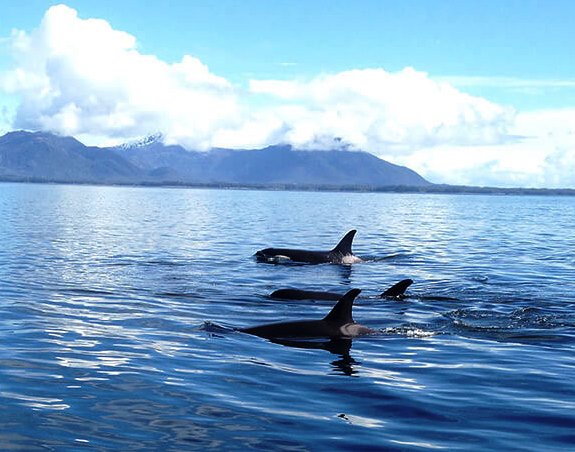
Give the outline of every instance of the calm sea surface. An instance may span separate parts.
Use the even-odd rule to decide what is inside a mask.
[[[504,450],[555,451],[573,450],[575,438],[575,197],[538,197],[290,192],[0,184],[0,450],[48,451],[217,450]],[[284,320],[320,318],[330,310],[332,302],[272,301],[268,296],[273,290],[290,287],[344,292],[351,287],[364,289],[355,304],[354,319],[381,333],[355,339],[350,350],[288,347],[238,332],[234,328]],[[357,265],[275,265],[255,262],[254,251],[268,246],[330,249],[349,229],[358,229],[353,250],[366,261]],[[381,300],[378,295],[390,285],[408,276],[415,281],[404,301]]]

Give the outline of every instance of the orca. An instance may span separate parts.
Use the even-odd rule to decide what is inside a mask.
[[[255,253],[256,259],[261,262],[278,263],[285,261],[316,264],[323,263],[348,264],[356,263],[362,260],[352,253],[352,245],[353,239],[357,231],[352,229],[342,238],[335,248],[329,251],[313,251],[297,249],[277,248],[268,248],[260,250]]]
[[[322,320],[298,321],[275,323],[240,329],[239,331],[264,338],[277,341],[283,339],[342,338],[350,338],[365,334],[372,333],[376,331],[356,323],[355,323],[352,317],[352,309],[354,300],[361,291],[360,289],[352,289],[343,295],[330,312]]]
[[[294,289],[280,289],[270,293],[270,298],[274,299],[293,300],[323,300],[336,301],[341,298],[342,294],[333,292],[313,291]],[[414,281],[410,279],[404,279],[389,288],[380,295],[381,298],[390,298],[401,299],[405,297],[405,291]]]

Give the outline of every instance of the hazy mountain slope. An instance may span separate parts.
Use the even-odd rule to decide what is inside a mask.
[[[52,134],[40,132],[12,132],[0,137],[0,176],[6,177],[53,181],[88,182],[99,182],[103,183],[131,181],[142,177],[143,173],[139,168],[109,149],[93,148],[87,147],[72,137],[60,137]]]
[[[365,152],[324,150],[305,151],[293,149],[289,146],[271,146],[265,149],[251,150],[214,149],[208,152],[198,152],[188,151],[179,146],[167,146],[156,140],[148,140],[138,145],[109,148],[87,147],[72,137],[62,137],[42,132],[10,132],[0,138],[0,178],[14,180],[35,180],[68,182],[121,183],[200,183],[325,185],[334,186],[352,185],[389,186],[423,186],[431,184],[410,169],[392,164]]]
[[[171,169],[170,176],[177,174],[179,180],[187,182],[215,183],[262,184],[350,185],[404,185],[415,186],[430,185],[427,181],[410,169],[389,163],[365,152],[345,151],[309,151],[295,150],[288,146],[271,146],[265,149],[251,150],[214,149],[209,152],[189,152],[178,146],[164,146],[159,143],[153,143],[144,146],[117,150],[119,154],[134,164],[148,171],[155,171]]]

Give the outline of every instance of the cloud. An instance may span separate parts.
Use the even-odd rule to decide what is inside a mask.
[[[16,67],[3,77],[3,87],[7,92],[19,94],[21,102],[17,110],[14,124],[15,128],[51,130],[65,134],[128,139],[159,130],[164,132],[168,140],[192,147],[209,147],[215,130],[234,122],[238,112],[237,95],[228,81],[211,73],[207,67],[196,58],[186,54],[179,63],[169,64],[152,55],[145,55],[137,51],[136,39],[130,34],[115,30],[104,20],[79,18],[76,11],[64,5],[49,8],[39,27],[29,34],[19,31],[12,34],[12,46]]]
[[[505,144],[473,146],[466,148],[464,153],[459,146],[442,145],[431,148],[424,148],[405,156],[397,156],[396,162],[407,166],[423,174],[434,182],[465,185],[517,187],[536,187],[559,188],[575,187],[575,109],[566,109],[544,110],[528,112],[519,112],[508,130],[516,139]]]
[[[449,143],[463,146],[500,143],[506,140],[508,127],[513,117],[514,112],[484,99],[466,94],[448,84],[431,80],[426,73],[407,68],[394,74],[381,69],[352,70],[330,75],[319,76],[309,81],[251,80],[250,92],[273,97],[281,105],[270,109],[269,113],[282,119],[282,123],[287,125],[286,141],[305,147],[317,146],[338,136],[344,144],[378,154],[394,152],[410,152],[416,149]]]
[[[575,79],[535,79],[511,77],[483,76],[445,76],[434,78],[436,80],[445,82],[458,87],[486,87],[523,90],[528,89],[570,88],[575,88]]]
[[[394,73],[380,68],[357,69],[294,80],[248,80],[245,87],[234,85],[225,78],[211,72],[203,62],[190,55],[184,55],[178,63],[167,63],[156,56],[140,53],[136,37],[116,29],[103,19],[81,19],[75,10],[62,4],[48,9],[37,29],[30,32],[14,31],[8,39],[1,39],[0,45],[10,47],[13,64],[10,70],[0,73],[0,93],[7,100],[0,114],[0,127],[50,131],[75,136],[88,144],[116,144],[161,131],[167,143],[178,143],[190,149],[207,149],[213,146],[255,148],[278,143],[289,143],[305,149],[345,148],[365,150],[387,160],[408,166],[434,182],[507,186],[574,186],[575,109],[532,112],[520,112],[460,90],[472,86],[502,86],[508,88],[538,88],[573,87],[574,80],[525,80],[509,78],[462,77],[433,78],[426,73],[409,67]]]
[[[505,138],[510,112],[486,100],[460,92],[448,84],[433,81],[424,73],[408,68],[394,74],[381,69],[354,70],[319,76],[308,81],[251,80],[247,96],[224,78],[214,74],[197,58],[185,55],[179,63],[169,64],[154,56],[139,53],[135,36],[114,29],[103,19],[80,19],[76,11],[64,5],[49,8],[39,27],[30,33],[13,32],[12,43],[16,67],[3,78],[4,89],[22,98],[15,117],[15,128],[53,130],[64,134],[127,139],[162,130],[168,141],[194,148],[207,148],[211,146],[262,146],[275,140],[294,144],[304,148],[332,146],[336,143],[373,152],[404,152],[426,146],[448,143],[463,145],[499,142]],[[268,99],[264,106],[251,103],[256,96]]]
[[[522,144],[525,149],[534,152],[538,151],[542,159],[538,162],[537,177],[539,182],[538,186],[545,187],[575,187],[575,108],[565,108],[552,110],[543,110],[524,113],[518,117],[517,130],[521,135],[525,137]]]

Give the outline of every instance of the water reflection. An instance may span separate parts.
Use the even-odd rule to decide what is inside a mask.
[[[354,365],[360,365],[360,363],[354,359],[351,355],[347,354],[348,355],[342,355],[340,359],[331,362],[333,369],[336,374],[341,374],[347,376],[358,376],[358,371],[354,367]]]
[[[337,265],[337,269],[341,281],[346,284],[350,284],[352,279],[351,280],[354,265]]]
[[[330,362],[334,369],[335,373],[350,376],[356,376],[357,372],[354,368],[354,365],[360,364],[349,354],[352,346],[352,340],[343,338],[334,338],[334,339],[314,341],[291,340],[279,339],[270,339],[270,342],[290,347],[305,349],[318,349],[325,350],[335,355],[338,355],[340,359]]]

